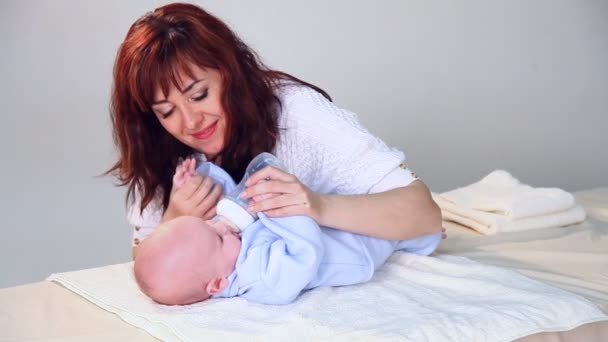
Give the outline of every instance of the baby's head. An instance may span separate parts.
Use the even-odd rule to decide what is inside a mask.
[[[206,221],[200,218],[189,216],[181,216],[166,222],[158,226],[153,234],[140,244],[135,261],[135,276],[138,283],[143,292],[157,302],[169,305],[182,305],[207,300],[211,295],[221,292],[228,284],[227,278],[234,269],[237,258],[240,252],[241,243],[238,236],[220,222]]]

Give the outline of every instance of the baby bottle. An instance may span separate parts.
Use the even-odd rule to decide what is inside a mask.
[[[248,165],[245,171],[243,178],[232,191],[228,192],[217,204],[217,213],[221,219],[227,220],[233,224],[231,228],[236,228],[240,231],[255,221],[257,215],[249,213],[246,209],[250,200],[246,199],[240,198],[240,194],[245,190],[245,184],[251,175],[267,166],[272,166],[279,169],[286,170],[276,156],[266,152],[263,152],[255,157]]]

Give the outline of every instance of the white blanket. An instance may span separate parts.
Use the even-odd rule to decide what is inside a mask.
[[[523,184],[504,170],[496,170],[477,182],[470,185],[440,194],[432,194],[442,211],[443,220],[452,221],[471,228],[483,234],[491,235],[500,232],[512,232],[568,225],[583,222],[586,217],[585,210],[576,203],[573,195],[561,189],[555,188],[536,188]]]
[[[369,283],[337,288],[318,288],[305,293],[293,303],[285,306],[273,306],[250,303],[241,298],[216,299],[187,306],[165,306],[154,303],[140,292],[134,280],[131,263],[51,275],[48,279],[58,282],[103,308],[117,314],[126,321],[147,331],[160,339],[170,341],[230,340],[241,339],[266,341],[275,340],[305,341],[322,339],[341,340],[482,341],[509,341],[538,332],[568,330],[586,323],[608,319],[594,304],[579,296],[525,277],[513,271],[477,263],[465,258],[445,255],[426,257],[397,252],[375,275]]]

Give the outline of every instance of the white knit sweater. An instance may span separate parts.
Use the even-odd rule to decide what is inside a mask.
[[[415,179],[411,172],[404,166],[405,157],[403,152],[389,147],[380,139],[372,134],[360,124],[355,114],[347,110],[338,107],[313,89],[298,85],[287,85],[280,88],[278,94],[282,104],[282,109],[279,121],[279,137],[273,152],[286,166],[287,170],[313,191],[328,194],[361,194],[379,192],[406,185]],[[134,245],[149,235],[160,222],[162,214],[162,207],[159,200],[153,201],[145,209],[142,215],[139,214],[139,199],[136,195],[135,200],[128,210],[128,222],[135,227],[134,236]]]

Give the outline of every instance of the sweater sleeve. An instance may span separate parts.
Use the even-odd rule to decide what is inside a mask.
[[[127,211],[127,221],[133,228],[133,233],[132,246],[135,247],[149,236],[160,223],[162,217],[163,209],[158,198],[153,199],[144,209],[143,214],[140,210],[141,199],[137,190],[135,192],[134,200],[130,201]]]
[[[276,152],[280,158],[287,161],[288,167],[300,180],[314,191],[339,194],[361,194],[368,193],[389,174],[400,168],[406,159],[404,153],[389,146],[362,126],[355,114],[339,107],[309,87],[291,86],[282,93],[283,108],[280,123],[283,129],[277,145]],[[402,184],[393,182],[394,187],[407,185],[413,180],[406,175],[402,179]]]

